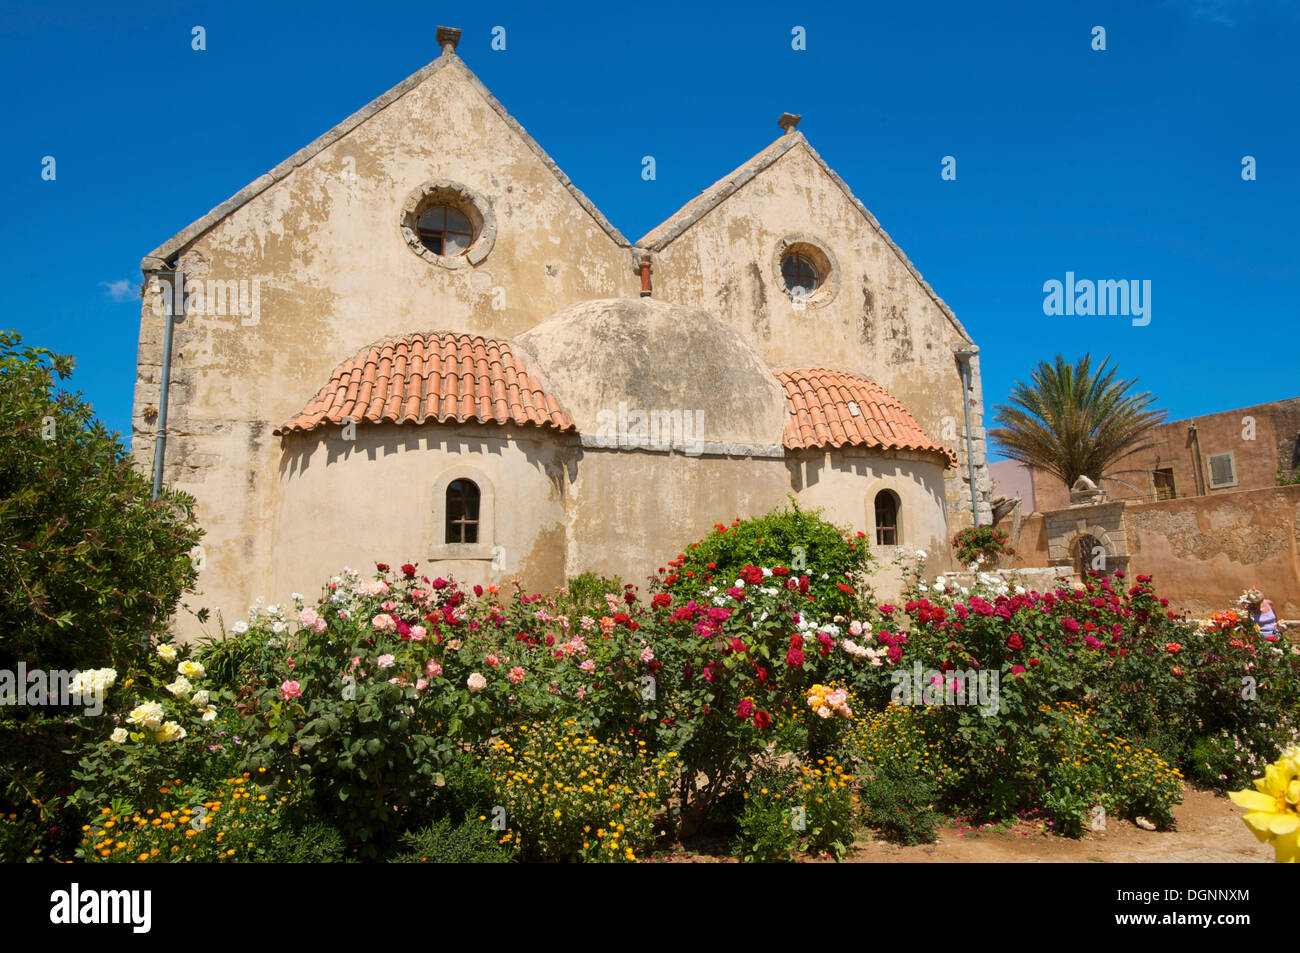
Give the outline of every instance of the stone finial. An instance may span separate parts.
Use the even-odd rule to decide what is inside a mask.
[[[1104,502],[1106,498],[1105,494],[1092,479],[1085,475],[1080,475],[1070,489],[1070,495],[1071,505],[1089,505]]]
[[[461,35],[461,29],[439,25],[436,31],[436,40],[441,50],[441,54],[454,54]]]
[[[784,130],[785,134],[792,134],[801,119],[801,115],[788,113],[783,113],[778,121],[779,126]]]

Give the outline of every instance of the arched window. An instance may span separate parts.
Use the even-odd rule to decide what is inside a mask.
[[[473,481],[466,479],[456,479],[449,484],[446,491],[446,527],[445,542],[451,544],[474,544],[478,542],[480,499],[479,487]]]
[[[891,490],[882,490],[875,496],[874,505],[876,536],[876,544],[880,546],[892,546],[901,544],[899,521],[899,504],[898,497]]]

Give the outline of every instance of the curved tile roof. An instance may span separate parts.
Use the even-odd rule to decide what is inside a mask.
[[[274,434],[307,431],[326,424],[341,424],[345,418],[376,423],[467,422],[530,424],[563,432],[576,430],[573,422],[512,352],[509,343],[477,336],[434,331],[377,342],[335,368],[329,381],[296,417],[275,430]]]
[[[789,415],[783,438],[783,445],[789,449],[848,446],[852,445],[891,450],[907,450],[942,454],[951,466],[956,466],[955,452],[933,442],[898,400],[872,381],[846,373],[822,368],[799,368],[774,372],[784,389]]]

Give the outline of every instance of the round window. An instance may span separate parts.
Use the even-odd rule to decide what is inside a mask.
[[[472,243],[474,235],[471,223],[459,210],[446,206],[435,206],[422,213],[417,221],[416,232],[423,245],[437,255],[453,256],[463,254]]]
[[[415,253],[429,262],[444,268],[455,269],[477,265],[485,259],[494,244],[496,228],[491,206],[481,195],[458,183],[441,180],[426,183],[409,194],[402,210],[401,230],[406,242]]]
[[[801,255],[788,253],[782,261],[781,268],[782,277],[786,288],[791,294],[795,294],[797,289],[801,289],[806,294],[810,294],[817,289],[821,280],[817,269],[813,263]]]
[[[839,270],[835,257],[825,243],[816,238],[805,235],[789,235],[777,243],[772,259],[772,274],[778,285],[792,300],[797,311],[806,307],[821,308],[835,298],[839,283]]]

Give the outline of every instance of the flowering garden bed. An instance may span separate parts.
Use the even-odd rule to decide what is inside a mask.
[[[1083,588],[1027,593],[988,575],[967,590],[924,581],[924,556],[908,567],[908,593],[900,604],[878,604],[869,590],[871,559],[865,541],[796,509],[722,526],[668,561],[646,588],[586,575],[547,595],[513,585],[466,588],[409,564],[331,578],[318,599],[255,608],[225,636],[200,646],[159,644],[139,670],[96,674],[106,693],[104,715],[88,721],[75,788],[0,826],[3,851],[89,861],[394,859],[399,860],[633,861],[700,833],[723,840],[734,858],[759,861],[846,855],[864,827],[904,845],[933,842],[942,812],[967,816],[977,825],[1037,812],[1060,834],[1078,837],[1101,817],[1138,818],[1169,828],[1187,776],[1221,790],[1245,786],[1295,738],[1300,656],[1225,616],[1203,627],[1173,617],[1147,577],[1092,576]],[[1284,784],[1282,805],[1249,804],[1282,853],[1289,837]]]

